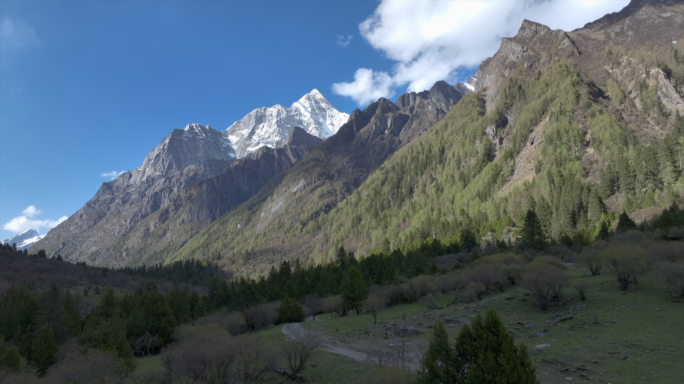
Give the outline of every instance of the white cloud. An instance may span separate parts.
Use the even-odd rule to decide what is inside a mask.
[[[501,37],[514,36],[525,18],[548,25],[554,29],[573,30],[608,13],[618,11],[628,4],[630,0],[523,0],[519,1],[501,0],[451,0],[399,1],[383,0],[373,14],[359,25],[361,35],[375,48],[388,58],[396,62],[390,73],[363,69],[365,77],[360,79],[359,70],[355,73],[355,80],[350,83],[335,83],[332,90],[341,95],[348,96],[361,105],[373,100],[370,94],[388,97],[394,88],[408,84],[408,91],[421,91],[429,88],[438,80],[450,79],[459,68],[474,67],[496,52],[499,47]],[[380,81],[366,81],[369,73]]]
[[[22,211],[22,215],[14,218],[3,225],[3,229],[16,233],[20,233],[30,229],[34,229],[41,233],[41,228],[51,229],[58,225],[67,219],[67,216],[63,216],[56,220],[36,220],[31,218],[43,212],[32,205],[31,205]]]
[[[376,100],[381,97],[390,97],[392,94],[391,85],[392,87],[392,79],[386,72],[375,72],[371,69],[361,68],[356,71],[354,77],[354,81],[350,83],[339,83],[333,84],[333,91],[337,94],[350,97],[360,104],[366,104]]]
[[[40,41],[34,29],[27,24],[19,20],[15,20],[5,17],[0,18],[0,63],[6,65],[10,57],[17,51],[32,46],[39,45]]]
[[[124,171],[122,171],[118,172],[114,170],[110,172],[107,172],[103,173],[99,176],[102,177],[110,178],[110,180],[114,180],[115,179],[120,175],[126,172]]]
[[[23,215],[30,218],[38,214],[42,213],[43,212],[35,207],[36,206],[31,205],[24,210],[22,212]]]
[[[349,45],[353,39],[354,36],[352,35],[346,35],[348,36],[341,35],[337,34],[339,35],[336,35],[336,40],[337,44],[341,46],[341,47],[345,47]]]

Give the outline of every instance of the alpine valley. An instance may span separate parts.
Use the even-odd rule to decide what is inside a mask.
[[[515,36],[503,38],[498,52],[481,63],[476,74],[465,84],[438,82],[428,91],[400,95],[395,102],[382,98],[349,116],[334,109],[316,89],[289,107],[257,108],[223,132],[196,123],[171,132],[145,159],[141,167],[104,184],[86,205],[33,246],[70,261],[113,267],[149,265],[189,259],[214,259],[229,272],[256,277],[286,258],[317,263],[331,261],[340,245],[360,256],[381,249],[411,250],[436,240],[444,244],[458,242],[458,234],[468,228],[482,244],[515,241],[511,235],[529,209],[534,209],[551,242],[583,245],[594,240],[603,222],[613,225],[615,216],[625,210],[639,224],[652,218],[684,195],[684,28],[684,2],[664,0],[634,0],[625,8],[568,33],[525,20]]]

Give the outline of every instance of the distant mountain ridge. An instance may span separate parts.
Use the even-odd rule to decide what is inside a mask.
[[[222,255],[232,260],[234,272],[252,274],[262,272],[285,255],[305,255],[313,252],[317,242],[310,236],[301,234],[303,229],[315,223],[317,218],[333,209],[353,192],[390,156],[398,149],[424,134],[447,114],[453,105],[457,104],[470,90],[462,84],[450,85],[440,80],[428,91],[407,93],[399,97],[395,104],[383,97],[362,110],[353,111],[347,123],[342,126],[336,134],[311,150],[307,157],[282,175],[274,179],[252,198],[227,213],[190,240],[174,254],[172,260],[194,257],[198,258]],[[239,253],[250,249],[250,261],[246,262]]]
[[[294,127],[301,127],[308,133],[321,139],[325,139],[333,135],[349,118],[348,114],[337,111],[323,96],[318,90],[314,89],[294,103],[289,108],[280,105],[259,108],[254,110],[241,119],[232,124],[226,131],[235,150],[237,157],[241,158],[257,150],[263,146],[274,148],[282,145]]]
[[[33,229],[29,229],[16,235],[13,237],[4,241],[5,244],[11,245],[16,244],[18,250],[22,250],[29,249],[33,245],[40,240],[46,236],[44,235],[40,235],[37,231]]]

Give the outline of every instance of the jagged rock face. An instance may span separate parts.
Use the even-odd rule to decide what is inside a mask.
[[[537,68],[543,66],[553,57],[570,57],[579,55],[580,51],[570,37],[563,30],[553,30],[544,25],[527,20],[524,20],[516,36],[509,38],[502,38],[501,46],[495,55],[482,62],[475,77],[475,91],[482,91],[486,99],[487,110],[493,109],[498,89],[505,78],[523,61],[526,68]]]
[[[322,139],[332,136],[349,118],[348,114],[338,111],[315,89],[288,108],[280,105],[276,105],[270,108],[263,107],[254,110],[240,120],[232,124],[226,131],[236,152],[237,156],[241,158],[257,150],[262,146],[277,147],[281,146],[295,127],[301,127],[309,134]]]
[[[121,258],[116,260],[117,265],[149,265],[165,261],[192,236],[233,208],[251,197],[272,179],[290,168],[303,159],[311,148],[321,143],[322,140],[307,133],[301,128],[295,127],[287,138],[283,147],[277,148],[263,147],[246,157],[238,160],[213,177],[207,178],[185,189],[153,215],[139,225],[129,234],[120,240],[118,247]],[[109,260],[104,260],[102,264],[113,265]]]
[[[47,236],[37,244],[49,254],[60,254],[68,260],[77,261],[85,260],[97,264],[113,252],[113,247],[121,236],[125,236],[142,220],[172,200],[181,190],[190,185],[219,173],[235,160],[235,154],[225,134],[210,127],[191,123],[182,130],[175,129],[146,157],[142,166],[133,171],[126,172],[114,180],[103,184],[93,198],[83,207],[68,219],[50,231]]]
[[[137,183],[149,177],[166,176],[183,170],[191,165],[200,164],[208,160],[216,159],[229,161],[235,159],[236,155],[225,132],[219,132],[210,126],[193,123],[188,125],[183,129],[175,129],[158,145],[146,156],[141,167],[134,171],[132,181]]]
[[[684,0],[632,0],[629,5],[618,12],[609,14],[593,22],[588,23],[582,29],[575,31],[593,32],[594,37],[630,48],[641,47],[648,44],[653,45],[666,45],[684,37]],[[680,27],[672,29],[673,24]]]
[[[451,107],[470,91],[464,84],[459,83],[452,87],[444,81],[439,81],[428,91],[417,93],[408,93],[400,96],[395,104],[409,115],[409,119],[399,135],[401,142],[409,142],[418,136],[426,132],[428,128],[435,124],[444,117]]]

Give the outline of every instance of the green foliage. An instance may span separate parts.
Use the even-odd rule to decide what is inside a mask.
[[[143,292],[138,292],[133,296],[125,296],[122,302],[122,306],[127,314],[127,332],[128,340],[133,344],[147,333],[148,333],[157,340],[157,345],[162,346],[166,345],[170,340],[172,334],[177,323],[173,310],[164,296],[151,287]]]
[[[358,267],[350,267],[345,274],[340,287],[342,294],[343,304],[346,309],[353,309],[358,313],[359,305],[368,297],[368,286],[361,272]]]
[[[454,346],[450,345],[444,322],[439,322],[433,329],[428,350],[424,355],[418,375],[417,383],[471,383],[475,384],[502,383],[537,383],[536,375],[527,350],[524,344],[516,345],[512,336],[506,329],[500,318],[494,310],[490,308],[484,318],[479,313],[470,325],[466,324],[459,333]]]
[[[677,204],[673,203],[670,207],[664,210],[661,215],[660,215],[654,219],[652,224],[655,229],[664,229],[674,227],[680,227],[684,226],[684,210],[681,210]]]
[[[521,228],[520,238],[521,244],[525,247],[533,249],[543,249],[546,245],[546,237],[543,228],[534,210],[530,209],[526,213],[522,229]]]
[[[279,314],[280,316],[279,321],[282,323],[286,323],[299,322],[303,321],[305,316],[304,311],[301,305],[296,299],[290,298],[286,296],[281,302],[279,310]]]
[[[463,363],[459,360],[459,356],[449,341],[449,337],[444,322],[440,321],[433,327],[428,348],[423,356],[418,374],[418,378],[416,382],[420,384],[433,384],[441,383],[448,384],[465,382]]]
[[[58,346],[53,333],[52,327],[48,324],[39,329],[32,346],[32,353],[31,357],[37,366],[37,371],[39,375],[43,375],[47,372],[48,368],[54,364]]]
[[[616,231],[617,233],[625,232],[636,229],[636,225],[634,221],[629,217],[626,212],[623,211],[619,216]]]
[[[21,368],[21,359],[20,355],[19,350],[16,346],[11,346],[4,349],[4,351],[0,350],[0,370],[6,369],[12,371],[19,371]],[[4,340],[0,340],[0,343],[4,342]]]
[[[610,77],[607,82],[608,92],[613,101],[618,105],[621,106],[625,103],[626,97],[625,93],[617,82]]]

